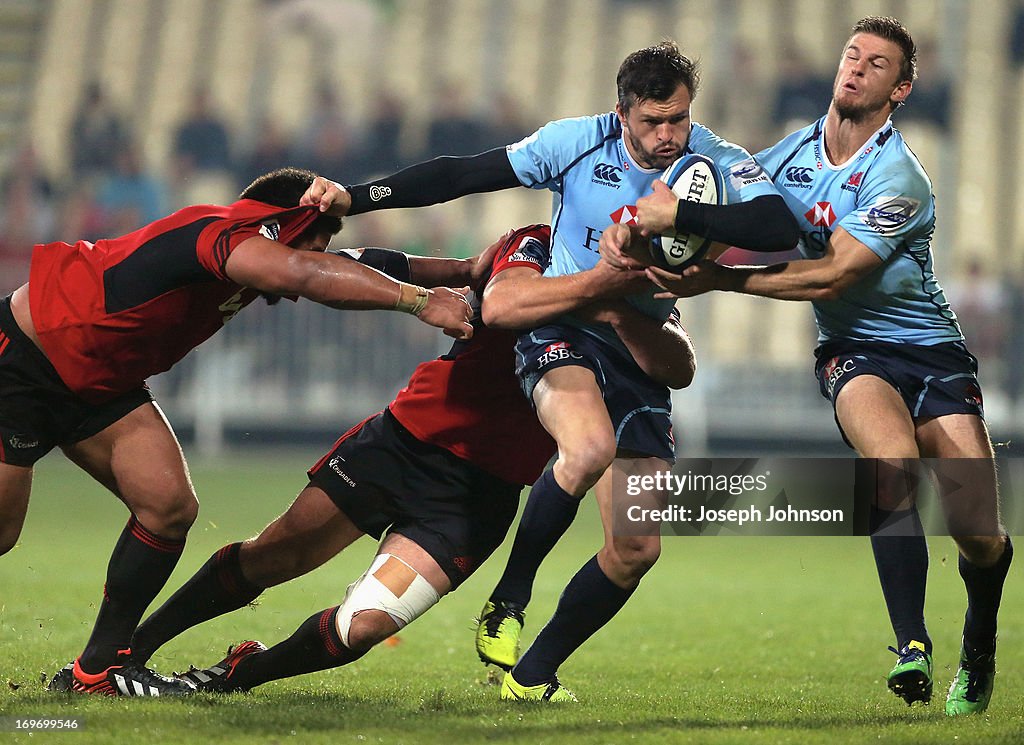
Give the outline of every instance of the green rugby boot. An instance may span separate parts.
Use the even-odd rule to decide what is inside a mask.
[[[898,655],[899,659],[887,678],[888,688],[897,696],[903,699],[909,706],[916,702],[930,703],[933,691],[932,666],[932,656],[926,652],[926,646],[917,640],[909,642],[901,651],[889,646],[889,650]]]
[[[500,692],[500,700],[513,701],[524,701],[562,703],[577,703],[575,695],[561,685],[556,678],[551,681],[532,686],[523,686],[514,680],[512,672],[508,671],[504,676]]]
[[[981,655],[972,660],[967,657],[966,651],[962,648],[960,654],[959,667],[950,686],[946,700],[945,713],[949,716],[961,716],[981,713],[987,709],[992,695],[996,670],[995,669],[995,654]]]
[[[480,660],[486,664],[492,664],[507,671],[515,665],[519,657],[521,632],[524,624],[524,609],[519,605],[502,601],[497,602],[487,601],[479,616],[475,640],[476,649]]]

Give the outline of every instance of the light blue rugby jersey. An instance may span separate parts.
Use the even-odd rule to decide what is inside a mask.
[[[830,164],[824,150],[824,117],[755,156],[774,181],[798,221],[801,234],[800,253],[808,259],[820,258],[834,231],[840,226],[882,259],[882,265],[845,291],[838,300],[813,302],[820,342],[841,339],[930,345],[963,339],[956,317],[934,275],[930,242],[935,225],[934,201],[928,176],[890,120],[872,136],[859,153],[840,166]]]
[[[545,276],[560,276],[590,269],[599,261],[600,233],[615,221],[613,214],[651,192],[651,184],[663,171],[641,168],[630,156],[622,139],[623,132],[616,113],[610,112],[602,115],[558,120],[549,123],[520,142],[507,146],[508,156],[520,182],[529,188],[552,190],[552,260]],[[725,141],[700,124],[692,123],[687,152],[702,154],[711,158],[726,177],[728,203],[748,201],[758,196],[778,193],[766,174],[743,148]],[[674,304],[672,300],[654,300],[653,292],[630,297],[632,304],[652,317],[665,320]],[[567,316],[558,321],[583,328],[624,350],[621,342],[606,324],[586,325]]]

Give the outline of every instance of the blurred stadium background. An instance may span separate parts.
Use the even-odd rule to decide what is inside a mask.
[[[980,362],[988,414],[997,441],[1011,439],[1024,423],[1024,212],[1017,207],[1023,193],[1024,4],[1011,0],[136,0],[0,0],[0,162],[4,163],[0,207],[0,293],[25,281],[33,243],[119,235],[189,202],[228,201],[256,174],[285,164],[305,166],[342,182],[361,180],[437,154],[474,152],[515,141],[550,119],[606,111],[614,105],[614,72],[626,53],[669,36],[703,62],[704,86],[695,103],[694,118],[754,152],[825,111],[840,47],[854,21],[867,14],[895,14],[909,26],[921,50],[919,80],[907,106],[894,117],[934,180],[939,220],[934,245],[938,272]],[[388,401],[418,362],[446,348],[445,340],[408,318],[386,313],[341,314],[303,302],[293,307],[252,307],[172,372],[152,382],[178,432],[208,456],[236,444],[297,441],[334,435]],[[683,455],[752,452],[844,452],[809,368],[815,333],[808,305],[720,295],[681,302],[684,321],[699,346],[698,382],[677,397],[677,435]],[[470,256],[510,226],[549,219],[548,194],[513,190],[422,210],[375,213],[351,219],[334,245],[382,245],[425,254]]]

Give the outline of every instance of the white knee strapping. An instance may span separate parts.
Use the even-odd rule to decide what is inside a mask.
[[[440,600],[440,596],[430,583],[405,562],[390,554],[378,554],[367,571],[348,587],[345,598],[336,615],[337,630],[343,643],[349,647],[349,632],[353,617],[363,610],[379,610],[388,613],[400,629],[421,615]]]

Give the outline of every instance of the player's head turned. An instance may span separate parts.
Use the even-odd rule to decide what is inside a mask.
[[[285,208],[298,206],[300,199],[317,175],[309,170],[292,167],[286,167],[261,175],[240,193],[240,199],[250,199],[275,206]],[[341,230],[342,220],[322,213],[303,234],[312,236],[321,234],[334,235]]]
[[[870,34],[886,40],[896,45],[902,53],[902,60],[899,66],[899,76],[897,82],[909,81],[913,83],[917,76],[917,48],[909,31],[899,20],[893,17],[873,16],[868,16],[857,22],[851,30],[851,38],[858,34]]]
[[[689,90],[691,100],[696,96],[700,81],[698,64],[681,53],[675,42],[666,40],[659,44],[632,52],[621,64],[616,78],[618,103],[624,112],[628,112],[635,103],[647,100],[664,101],[670,98],[682,84]]]

